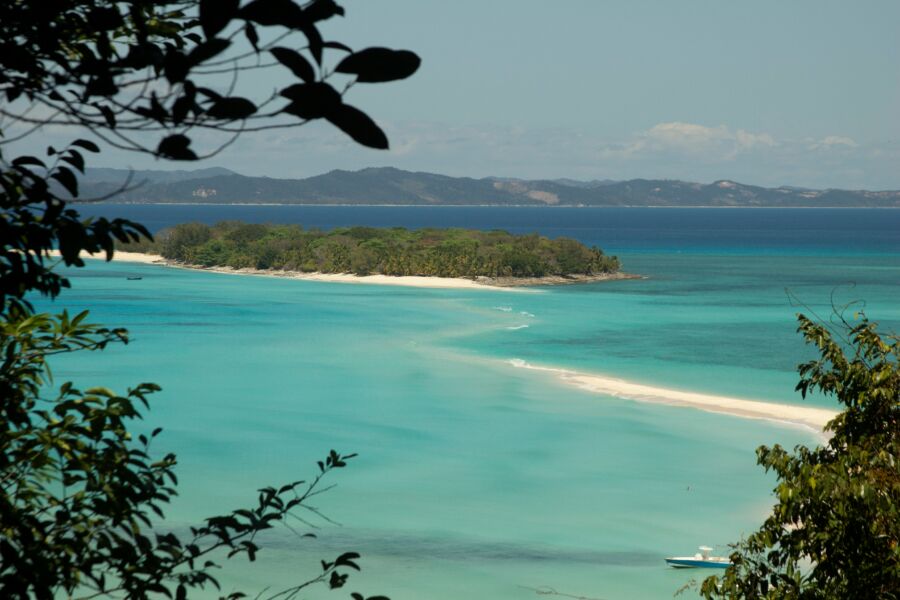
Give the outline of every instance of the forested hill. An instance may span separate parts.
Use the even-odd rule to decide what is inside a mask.
[[[489,178],[477,179],[398,170],[393,168],[371,168],[358,171],[335,171],[303,179],[283,179],[244,176],[220,168],[193,172],[136,171],[131,175],[130,188],[113,198],[118,202],[153,203],[273,203],[298,204],[401,205],[655,206],[766,207],[900,207],[900,191],[813,190],[789,187],[767,188],[726,181],[704,184],[672,180],[644,180],[615,181],[531,180]],[[105,197],[121,187],[129,173],[125,170],[99,169],[87,173],[82,182],[82,197],[87,199]]]
[[[235,222],[223,222],[211,227],[197,223],[183,224],[158,233],[155,240],[119,246],[122,250],[158,254],[170,260],[193,266],[309,272],[480,278],[527,278],[603,276],[618,273],[619,259],[604,254],[599,248],[586,246],[575,240],[565,238],[549,239],[536,234],[515,235],[502,231],[483,231],[460,229],[420,229],[356,227],[335,229],[330,231],[306,230],[296,225],[266,225]]]

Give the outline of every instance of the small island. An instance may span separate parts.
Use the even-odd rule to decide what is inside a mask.
[[[515,235],[502,230],[484,231],[454,228],[442,229],[432,228],[413,230],[404,228],[344,227],[331,230],[305,229],[298,225],[260,224],[226,221],[212,226],[196,223],[181,224],[158,233],[155,240],[119,245],[119,251],[158,255],[170,262],[182,266],[234,272],[274,274],[347,274],[362,277],[375,275],[397,277],[464,278],[483,284],[503,287],[564,284],[636,277],[621,272],[618,258],[569,238],[550,239],[537,234]]]

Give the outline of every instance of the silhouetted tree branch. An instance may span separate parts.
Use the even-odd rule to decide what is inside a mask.
[[[413,52],[376,47],[359,50],[322,38],[318,25],[345,12],[334,0],[182,0],[51,0],[36,2],[14,0],[0,3],[0,448],[0,596],[7,598],[93,598],[104,596],[187,598],[189,591],[218,586],[211,572],[222,554],[256,559],[256,534],[285,521],[300,509],[319,519],[324,517],[308,500],[329,488],[319,482],[353,456],[330,452],[313,479],[260,490],[255,506],[210,518],[185,540],[154,526],[176,491],[175,455],[153,459],[149,446],[160,430],[133,440],[128,426],[149,407],[148,396],[160,388],[144,382],[121,395],[101,386],[82,390],[69,381],[54,390],[48,358],[72,352],[101,350],[111,343],[128,343],[127,331],[87,324],[87,314],[36,314],[29,299],[35,294],[56,297],[70,282],[53,268],[59,263],[82,267],[81,252],[113,256],[115,244],[151,239],[143,225],[122,219],[83,220],[66,202],[79,196],[79,177],[86,171],[86,156],[102,150],[95,139],[112,148],[172,160],[196,160],[218,154],[246,132],[295,127],[324,118],[363,146],[387,149],[388,139],[372,118],[344,101],[353,84],[386,82],[407,78],[419,68],[419,59]],[[359,556],[351,552],[322,563],[321,572],[286,589],[257,597],[288,600],[315,583],[342,589]],[[49,146],[42,157],[15,154],[15,144],[38,135],[48,126],[70,128],[80,136],[58,148]],[[258,69],[280,70],[276,89],[240,96],[242,74]],[[200,129],[222,135],[205,150],[195,151],[191,135]]]

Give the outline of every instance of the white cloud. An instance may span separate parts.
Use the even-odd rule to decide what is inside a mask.
[[[642,158],[648,155],[670,154],[681,155],[709,160],[735,160],[741,153],[760,148],[770,148],[777,145],[775,139],[769,133],[753,133],[740,129],[733,131],[725,125],[710,127],[703,125],[676,121],[660,123],[647,130],[637,133],[631,141],[623,145],[611,145],[602,152],[606,158]]]
[[[848,137],[831,135],[819,140],[811,142],[809,145],[809,150],[831,150],[842,149],[844,150],[857,148],[859,145],[856,141]]]
[[[482,177],[491,175],[500,177],[600,179],[661,178],[707,182],[725,180],[772,186],[783,185],[876,189],[900,189],[900,175],[895,167],[900,161],[900,143],[861,141],[838,135],[792,138],[720,125],[715,126],[668,120],[619,138],[584,130],[548,129],[483,124],[477,125],[423,121],[380,121],[392,144],[389,152],[364,149],[328,123],[321,122],[294,129],[249,134],[214,159],[199,165],[161,161],[138,154],[107,151],[91,160],[91,165],[142,168],[193,168],[201,166],[224,166],[246,174],[279,177],[305,177],[336,169],[356,169],[372,166],[389,166],[461,176]],[[73,133],[63,136],[45,131],[16,145],[16,151],[42,153],[47,144],[59,145]],[[197,148],[211,148],[218,140],[203,132],[194,132]]]

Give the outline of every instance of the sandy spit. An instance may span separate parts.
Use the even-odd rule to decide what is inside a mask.
[[[596,374],[581,373],[564,369],[536,366],[519,359],[513,359],[507,362],[515,367],[550,373],[564,383],[589,392],[644,402],[690,407],[706,411],[746,418],[767,420],[806,427],[820,434],[826,424],[837,415],[837,411],[816,407],[785,404],[721,396],[657,387]]]

